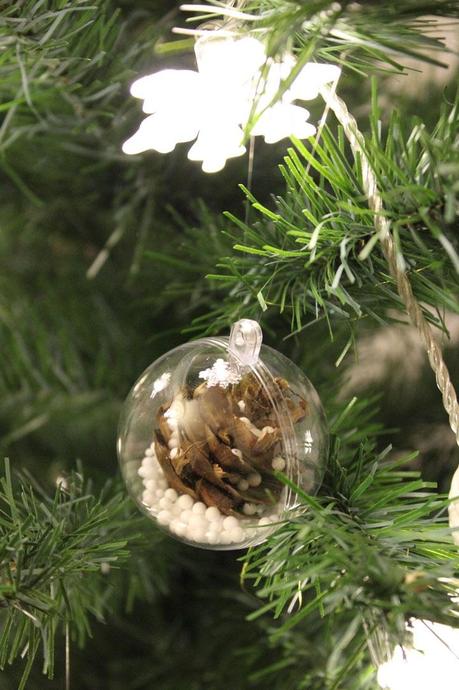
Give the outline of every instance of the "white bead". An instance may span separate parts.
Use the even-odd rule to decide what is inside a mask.
[[[165,497],[171,501],[171,502],[175,502],[177,500],[178,496],[177,491],[171,488],[168,488],[165,493]]]
[[[190,495],[186,494],[183,494],[178,497],[177,502],[177,503],[181,508],[186,509],[191,509],[194,503],[193,499]]]
[[[153,492],[156,490],[157,486],[157,484],[156,479],[147,479],[144,483],[145,487],[149,490]]]
[[[152,473],[156,465],[156,461],[152,458],[144,458],[138,471],[139,475],[142,476],[147,476],[147,475]]]
[[[160,508],[166,510],[171,511],[173,503],[164,495],[159,501],[159,504]]]
[[[232,541],[232,533],[230,530],[226,530],[221,533],[220,538],[220,542],[218,543],[225,544],[230,544]]]
[[[150,506],[154,504],[156,502],[155,497],[155,495],[147,489],[143,491],[142,496],[142,502]]]
[[[222,516],[218,508],[214,506],[213,506],[206,508],[205,515],[206,519],[211,523],[219,522],[220,521]]]
[[[204,544],[207,543],[207,539],[205,533],[205,531],[200,530],[194,533],[194,541],[200,544]]]
[[[175,459],[179,452],[179,449],[175,447],[173,447],[170,451],[170,457],[171,459]]]
[[[243,530],[239,527],[238,527],[231,530],[230,529],[231,541],[234,543],[238,543],[242,541],[243,541],[245,535],[244,534]]]
[[[188,526],[186,531],[186,535],[190,540],[198,542],[203,542],[205,539],[205,530],[201,528],[196,526],[197,527]]]
[[[257,510],[257,506],[254,504],[248,503],[244,503],[243,508],[243,513],[248,516],[252,516],[256,514]]]
[[[233,516],[227,516],[223,521],[223,528],[226,530],[230,530],[235,528],[239,526],[238,520]]]
[[[261,526],[267,526],[272,524],[270,519],[267,517],[263,517],[258,521],[258,525]]]
[[[160,488],[159,488],[155,490],[155,495],[157,499],[161,499],[164,495],[164,490]]]
[[[285,467],[286,464],[284,459],[280,456],[276,456],[272,461],[272,468],[275,470],[279,471],[283,471]]]
[[[188,539],[192,541],[194,541],[194,529],[189,526],[187,526],[186,529],[185,534],[184,536]]]
[[[262,479],[261,475],[257,472],[252,472],[254,473],[250,473],[247,477],[247,479],[249,486],[253,487],[257,487],[261,484],[262,480]]]
[[[243,412],[245,411],[246,405],[245,401],[241,400],[240,399],[237,404],[240,410]]]
[[[208,526],[208,524],[204,516],[196,514],[192,514],[189,520],[189,526],[193,528],[207,530]]]
[[[209,522],[208,529],[209,533],[210,532],[220,533],[224,529],[223,526],[223,520],[220,518],[224,517],[222,516],[217,520],[213,522]]]
[[[217,543],[220,538],[220,535],[222,530],[220,529],[213,529],[213,525],[211,528],[207,530],[206,535],[210,541],[215,539],[217,541],[212,541],[212,543]]]
[[[168,442],[168,446],[171,450],[178,447],[178,437],[174,435],[173,434],[170,438],[170,439]]]
[[[190,509],[186,509],[181,511],[180,517],[181,521],[186,523],[188,524],[190,519],[193,514],[191,510]]]
[[[206,505],[202,502],[195,502],[192,508],[192,512],[198,515],[204,515],[206,511]]]
[[[182,509],[178,504],[177,502],[174,502],[173,501],[171,510],[174,516],[180,516]]]
[[[175,519],[171,521],[170,527],[171,531],[175,534],[180,537],[185,535],[188,526],[179,520]]]
[[[155,464],[152,468],[150,472],[152,477],[158,479],[162,479],[164,476],[162,469],[159,465],[160,464]]]
[[[161,510],[158,515],[157,518],[159,524],[164,525],[168,525],[170,522],[172,517],[171,513],[167,510]]]
[[[172,416],[167,417],[167,423],[171,430],[175,431],[177,430],[179,426],[179,422],[176,416],[174,415],[175,416],[170,415]]]
[[[255,436],[260,437],[262,433],[262,431],[257,428],[247,417],[240,417],[240,421],[247,425],[250,430]]]
[[[146,449],[145,454],[148,457],[152,457],[154,454],[154,450],[150,447]]]
[[[247,491],[249,487],[249,483],[247,480],[243,479],[242,479],[238,481],[237,488],[241,491]]]
[[[255,528],[253,525],[249,525],[244,529],[246,539],[253,539],[260,538],[260,533],[257,531],[261,528],[257,525]]]

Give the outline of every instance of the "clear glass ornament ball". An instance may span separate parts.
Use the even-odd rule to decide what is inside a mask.
[[[242,320],[233,325],[230,337],[205,338],[179,346],[158,359],[145,370],[134,385],[124,404],[120,420],[117,449],[123,477],[131,494],[142,510],[172,536],[188,544],[208,549],[237,549],[261,543],[297,504],[296,494],[280,478],[280,472],[309,495],[316,492],[322,479],[328,451],[327,423],[318,394],[303,372],[290,360],[274,349],[261,345],[261,329],[256,321]]]

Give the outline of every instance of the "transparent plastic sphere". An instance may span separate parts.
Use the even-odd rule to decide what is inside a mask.
[[[126,400],[121,414],[117,447],[122,473],[131,494],[142,509],[173,537],[192,545],[209,549],[237,549],[261,543],[297,504],[296,495],[279,478],[280,471],[309,495],[316,492],[322,479],[328,450],[328,435],[325,417],[317,392],[303,373],[293,362],[277,351],[261,344],[261,330],[256,321],[242,320],[233,325],[230,337],[205,338],[182,345],[166,353],[146,369],[134,385]]]

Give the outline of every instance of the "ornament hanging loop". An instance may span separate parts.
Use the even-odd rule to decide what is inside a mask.
[[[229,358],[238,368],[242,367],[254,367],[258,361],[263,337],[261,327],[257,321],[248,319],[242,319],[232,324],[229,340]]]

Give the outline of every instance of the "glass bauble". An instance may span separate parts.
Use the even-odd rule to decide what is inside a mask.
[[[296,495],[282,480],[282,474],[309,494],[315,493],[322,479],[328,448],[327,424],[318,394],[303,372],[290,360],[276,350],[261,344],[262,334],[257,322],[244,319],[233,325],[230,337],[205,338],[182,345],[166,353],[147,368],[134,385],[124,404],[119,426],[118,451],[123,476],[130,492],[141,508],[173,537],[192,545],[210,549],[239,549],[262,542],[281,520],[285,520],[297,503]]]

